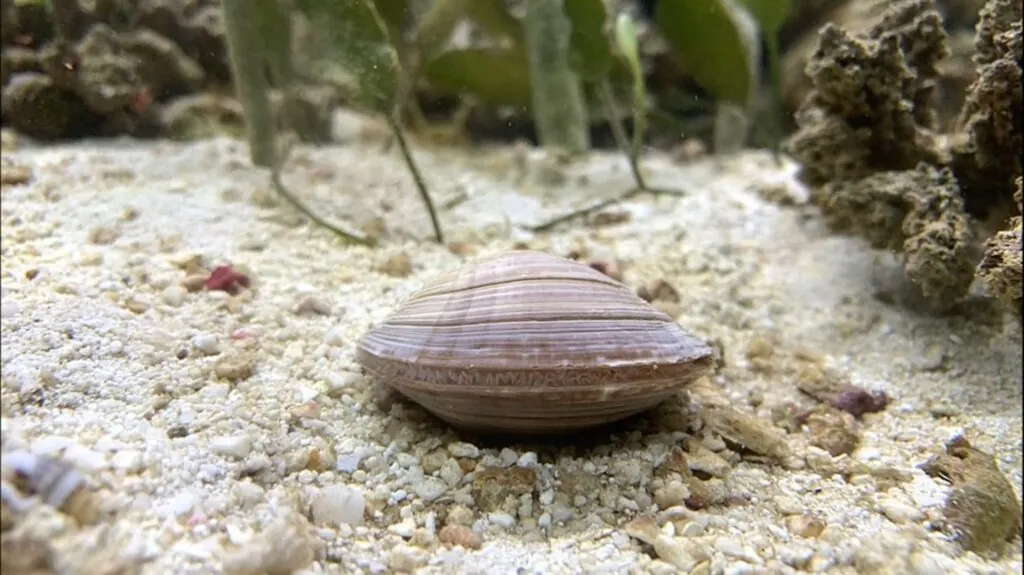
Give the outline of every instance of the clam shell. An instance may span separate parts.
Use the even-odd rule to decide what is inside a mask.
[[[363,336],[357,345],[357,360],[365,370],[453,426],[487,432],[543,434],[569,432],[614,421],[653,407],[708,371],[714,364],[712,349],[618,282],[579,262],[538,252],[518,251],[474,262],[438,277],[404,303],[392,316]]]

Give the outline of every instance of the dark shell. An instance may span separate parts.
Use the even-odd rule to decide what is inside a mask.
[[[534,434],[568,432],[617,420],[650,408],[709,371],[714,363],[712,349],[618,282],[579,262],[541,253],[518,251],[472,263],[438,277],[358,342],[357,360],[367,371],[453,426],[481,431]]]

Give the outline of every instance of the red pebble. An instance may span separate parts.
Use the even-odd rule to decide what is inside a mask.
[[[235,295],[250,285],[250,280],[248,276],[236,270],[230,265],[216,267],[204,282],[204,286],[207,290],[222,291]]]

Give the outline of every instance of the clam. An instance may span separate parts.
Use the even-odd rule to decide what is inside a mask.
[[[581,263],[548,254],[529,251],[516,251],[474,262],[439,276],[415,294],[387,319],[364,335],[358,343],[356,360],[370,374],[454,427],[481,432],[524,434],[565,433],[616,421],[655,406],[713,368],[713,349],[618,282]]]

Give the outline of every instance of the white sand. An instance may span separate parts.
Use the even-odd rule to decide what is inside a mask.
[[[2,450],[62,455],[86,474],[106,515],[98,525],[82,527],[44,505],[17,519],[19,529],[52,546],[54,566],[63,573],[92,573],[83,558],[102,554],[104,569],[121,563],[144,574],[220,573],[224,554],[241,547],[256,562],[268,545],[248,542],[274,522],[297,523],[315,501],[312,533],[294,545],[318,549],[304,573],[382,572],[423,567],[427,573],[673,573],[673,564],[704,573],[789,573],[797,568],[843,573],[1020,573],[1020,539],[991,559],[964,552],[934,525],[950,488],[915,469],[957,432],[996,458],[1019,494],[1021,486],[1021,334],[1017,322],[928,317],[880,302],[872,296],[873,253],[857,240],[829,235],[811,209],[770,204],[759,190],[782,184],[798,200],[806,193],[763,154],[679,166],[657,155],[645,161],[652,185],[686,188],[686,197],[640,197],[622,206],[632,221],[599,229],[575,223],[535,238],[522,228],[625,188],[631,183],[622,158],[606,154],[567,169],[568,182],[544,188],[534,181],[552,169],[522,151],[416,153],[442,211],[449,239],[471,244],[479,256],[509,249],[518,241],[559,254],[586,248],[597,259],[620,258],[628,285],[664,278],[681,292],[683,326],[723,344],[728,365],[711,383],[739,407],[768,421],[770,408],[792,400],[811,405],[784,372],[751,370],[745,352],[752,338],[772,339],[779,350],[810,349],[865,388],[885,390],[894,399],[884,412],[865,417],[857,458],[874,471],[845,479],[828,471],[834,462],[799,433],[787,436],[796,458],[784,466],[737,459],[725,483],[736,504],[664,514],[653,509],[652,494],[664,485],[651,471],[680,435],[620,433],[593,446],[480,444],[479,454],[468,453],[469,474],[451,477],[460,436],[406,403],[382,412],[352,358],[355,339],[431,276],[464,260],[430,241],[426,217],[398,155],[367,142],[295,153],[285,180],[317,210],[357,226],[381,214],[390,232],[377,250],[342,246],[324,231],[300,223],[288,206],[267,207],[267,174],[248,168],[241,143],[218,141],[192,144],[90,143],[6,152],[6,160],[31,169],[31,184],[3,188]],[[484,466],[522,465],[536,469],[538,489],[494,512],[481,509],[473,490],[473,459]],[[252,292],[236,298],[213,292],[186,293],[180,288],[188,255],[245,266],[256,283]],[[351,509],[317,499],[318,492],[337,499],[337,485],[349,486],[367,502],[364,526],[317,524],[317,517],[351,517]],[[462,522],[482,536],[483,548],[468,551],[439,544],[435,533],[447,522]],[[653,515],[667,537],[655,551],[625,534],[624,524],[643,515]],[[828,526],[818,539],[795,536],[789,516],[816,516]],[[399,252],[412,259],[411,277],[391,277],[374,270]],[[227,361],[252,366],[252,377],[231,385],[214,372]],[[592,481],[586,494],[568,492],[567,479]],[[306,469],[314,447],[324,471]],[[905,476],[902,481],[883,481],[887,471]]]

